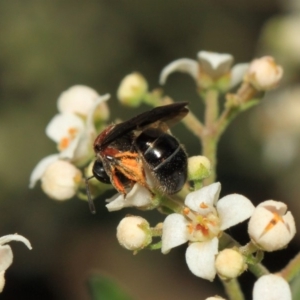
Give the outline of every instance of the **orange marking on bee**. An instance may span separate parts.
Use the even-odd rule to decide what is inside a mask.
[[[114,182],[112,182],[115,187],[118,191],[124,195],[126,195],[126,191],[124,185],[120,182],[119,178],[115,175],[115,171],[113,168],[112,173],[112,181]]]
[[[143,166],[138,154],[136,153],[126,152],[122,152],[124,153],[119,153],[114,156],[114,157],[118,159],[119,164],[117,165],[116,166],[116,170],[117,169],[129,179],[142,185],[143,186],[148,187],[146,180],[144,171]]]

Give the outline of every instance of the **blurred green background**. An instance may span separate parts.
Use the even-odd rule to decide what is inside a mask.
[[[44,134],[45,127],[56,112],[56,100],[60,93],[75,84],[84,84],[96,89],[100,94],[110,93],[111,120],[118,118],[127,119],[146,109],[146,105],[138,109],[123,108],[117,101],[116,91],[120,82],[125,75],[137,70],[146,77],[151,88],[157,87],[159,73],[164,66],[175,59],[185,57],[196,59],[197,52],[201,50],[229,53],[234,55],[236,62],[246,62],[257,56],[272,54],[285,68],[285,78],[280,88],[269,95],[262,105],[252,109],[235,120],[220,142],[218,175],[222,185],[222,195],[233,192],[242,193],[256,203],[271,198],[287,202],[296,219],[300,218],[299,202],[300,194],[299,176],[300,172],[299,137],[300,126],[292,135],[293,155],[285,160],[285,143],[275,138],[273,149],[274,160],[269,159],[268,151],[264,151],[270,131],[263,129],[272,125],[264,115],[274,99],[284,100],[283,95],[299,85],[300,52],[299,1],[241,0],[117,1],[68,1],[11,0],[0,2],[0,187],[0,236],[16,232],[27,237],[33,245],[33,250],[29,251],[20,243],[13,243],[14,261],[6,273],[6,285],[0,299],[90,300],[85,282],[89,275],[99,272],[113,276],[136,299],[202,299],[217,294],[224,295],[219,282],[211,283],[192,276],[185,263],[185,245],[172,250],[170,254],[164,256],[159,252],[144,251],[135,256],[120,247],[115,237],[116,226],[125,214],[130,213],[146,216],[153,225],[164,219],[155,212],[142,213],[129,209],[114,213],[108,213],[104,205],[108,194],[96,200],[97,214],[92,216],[85,202],[75,199],[61,203],[48,199],[37,186],[33,191],[28,189],[29,176],[36,163],[44,156],[56,152],[55,145]],[[188,76],[176,73],[168,79],[165,91],[177,101],[188,100],[195,114],[201,116],[201,105],[192,79]],[[266,255],[265,263],[272,271],[280,270],[299,249],[299,235],[286,250]],[[174,131],[191,155],[199,153],[199,143],[180,124]],[[241,278],[247,299],[251,299],[253,277],[245,273]],[[230,230],[242,243],[247,241],[246,226]],[[297,33],[288,40],[288,34],[293,30]],[[275,114],[280,119],[283,112],[279,109]],[[290,134],[290,130],[284,129],[283,136]],[[300,92],[293,97],[300,102]],[[285,21],[290,27],[281,28]],[[288,23],[290,19],[296,20],[292,25]],[[287,40],[281,43],[284,36]]]

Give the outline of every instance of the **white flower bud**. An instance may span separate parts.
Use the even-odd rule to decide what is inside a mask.
[[[71,87],[67,90],[61,93],[61,95],[59,96],[57,104],[59,112],[64,113],[71,113],[86,117],[93,108],[94,103],[101,97],[95,90],[87,86],[81,85],[76,85]],[[95,112],[95,118],[103,120],[107,120],[109,116],[109,112],[108,108],[106,104],[103,99],[103,102],[99,104]]]
[[[255,59],[250,63],[249,68],[245,76],[244,81],[249,83],[257,90],[266,91],[275,88],[279,83],[283,75],[283,68],[275,63],[274,57],[266,56],[259,59]]]
[[[204,299],[207,300],[227,300],[219,296],[213,296],[215,297],[211,297]]]
[[[121,246],[129,250],[140,250],[150,244],[152,240],[152,236],[150,230],[150,226],[148,222],[144,218],[137,216],[128,216],[121,220],[117,228],[117,238]]]
[[[292,296],[291,291],[289,285],[286,280],[285,280],[281,277],[273,274],[269,274],[261,277],[255,282],[253,292],[253,300],[288,300],[292,300]]]
[[[57,101],[58,111],[62,113],[69,112],[67,113],[79,114],[86,117],[88,113],[92,106],[94,102],[99,96],[97,92],[93,89],[87,86],[81,85],[75,85],[61,93]]]
[[[58,160],[48,166],[45,171],[41,178],[42,186],[43,191],[50,197],[56,200],[66,200],[73,197],[76,193],[79,185],[82,179],[82,175],[80,170],[70,163],[66,161]]]
[[[211,170],[211,166],[210,161],[204,156],[199,156],[201,155],[197,156],[193,156],[188,158],[188,179],[192,181],[199,180],[206,178],[210,175]]]
[[[291,212],[287,211],[287,207],[284,203],[272,200],[268,200],[263,202],[256,207],[254,212],[250,219],[248,226],[248,232],[252,242],[262,249],[269,252],[273,251],[278,250],[285,247],[291,240],[294,236],[296,232],[295,222]]]
[[[227,279],[232,279],[237,277],[246,269],[246,265],[243,257],[241,253],[236,250],[232,249],[225,249],[221,251],[220,251],[216,258],[215,265],[217,272],[222,278]]]
[[[143,96],[147,93],[148,87],[147,81],[145,79],[141,74],[137,73],[132,73],[128,75],[122,80],[117,92],[117,96],[119,100],[122,104],[135,107],[139,105],[141,103]]]

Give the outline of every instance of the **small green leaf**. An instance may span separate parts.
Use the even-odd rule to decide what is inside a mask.
[[[90,294],[92,300],[132,300],[133,298],[128,295],[113,278],[109,278],[108,276],[98,274],[90,277],[88,281],[88,285]]]

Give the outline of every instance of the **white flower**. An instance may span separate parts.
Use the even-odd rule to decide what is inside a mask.
[[[78,115],[66,110],[63,112],[53,117],[46,129],[46,133],[48,137],[57,143],[57,147],[60,153],[59,157],[70,160],[77,165],[84,165],[93,155],[93,150],[92,146],[97,134],[94,124],[94,116],[97,109],[103,102],[109,99],[110,95],[105,95],[101,97],[99,96],[89,107],[89,111],[87,112],[86,119],[81,118]]]
[[[122,80],[117,92],[117,96],[121,103],[131,106],[135,107],[139,105],[141,102],[143,97],[146,93],[148,89],[148,85],[147,82],[144,77],[140,74],[136,72],[128,75]]]
[[[285,247],[291,240],[294,236],[296,232],[295,222],[293,217],[290,211],[287,212],[287,207],[284,203],[272,200],[268,200],[261,203],[256,207],[254,212],[250,219],[248,226],[248,232],[252,241],[260,248],[266,251],[273,251],[281,249]]]
[[[286,280],[285,281],[282,277],[272,274],[267,274],[269,275],[264,275],[259,278],[255,283],[253,291],[253,300],[292,300],[292,296],[291,291],[289,285]]]
[[[232,55],[228,54],[223,54],[204,51],[200,51],[198,54],[198,61],[190,59],[185,58],[176,60],[165,67],[160,74],[160,78],[159,82],[163,85],[166,81],[168,76],[172,73],[177,71],[187,73],[192,76],[200,88],[208,88],[216,82],[218,83],[218,87],[223,90],[227,90],[235,86],[240,83],[249,65],[245,63],[241,64],[238,64],[231,68],[233,61]],[[220,78],[222,81],[218,82]],[[224,83],[224,79],[226,78]]]
[[[207,300],[227,300],[219,296],[213,296],[215,297],[211,297],[204,299]]]
[[[47,195],[53,199],[58,200],[66,200],[72,198],[76,193],[80,183],[82,179],[82,172],[69,162],[59,159],[59,155],[55,154],[47,157],[41,160],[34,169],[31,175],[30,179],[30,183],[29,187],[33,188],[35,184],[40,179],[42,183],[42,189]]]
[[[188,247],[186,253],[186,260],[189,268],[193,274],[208,280],[213,280],[216,274],[215,261],[215,257],[218,252],[219,237],[223,231],[245,220],[251,216],[254,210],[254,207],[250,200],[241,195],[233,194],[226,196],[218,200],[221,187],[220,183],[214,183],[210,185],[191,193],[186,197],[185,202],[186,208],[183,215],[175,213],[168,216],[165,220],[163,225],[162,244],[162,253],[168,253],[172,248],[189,241],[191,242]]]
[[[107,120],[109,116],[109,111],[104,99],[93,89],[87,86],[81,85],[76,85],[71,87],[67,90],[61,93],[58,99],[57,103],[58,111],[61,113],[69,113],[76,114],[82,117],[86,118],[89,114],[94,108],[94,116],[96,119]],[[100,97],[101,99],[95,110],[93,105],[99,101]]]
[[[137,216],[129,216],[122,219],[117,228],[117,238],[121,246],[129,250],[141,250],[152,242],[152,237],[149,223],[144,218]]]
[[[79,143],[80,137],[84,134],[85,128],[85,124],[83,120],[78,116],[74,114],[70,113],[64,113],[55,115],[46,128],[46,135],[55,142],[57,143],[57,147],[61,157],[70,159],[74,157],[74,153]]]
[[[249,68],[245,76],[244,81],[248,82],[257,90],[266,91],[277,87],[283,75],[283,68],[276,64],[273,57],[266,56],[259,59],[255,59],[250,63]]]
[[[4,274],[6,270],[11,264],[13,260],[13,254],[10,246],[8,245],[4,245],[12,241],[18,241],[22,242],[30,249],[32,249],[30,242],[24,237],[20,235],[16,234],[9,234],[11,235],[7,235],[0,238],[0,292],[2,292],[5,283]]]
[[[125,207],[133,207],[131,206],[147,208],[152,205],[153,201],[153,196],[148,189],[136,183],[126,196],[123,195],[118,193],[111,198],[105,201],[109,202],[106,206],[109,211],[115,211],[120,210]]]

